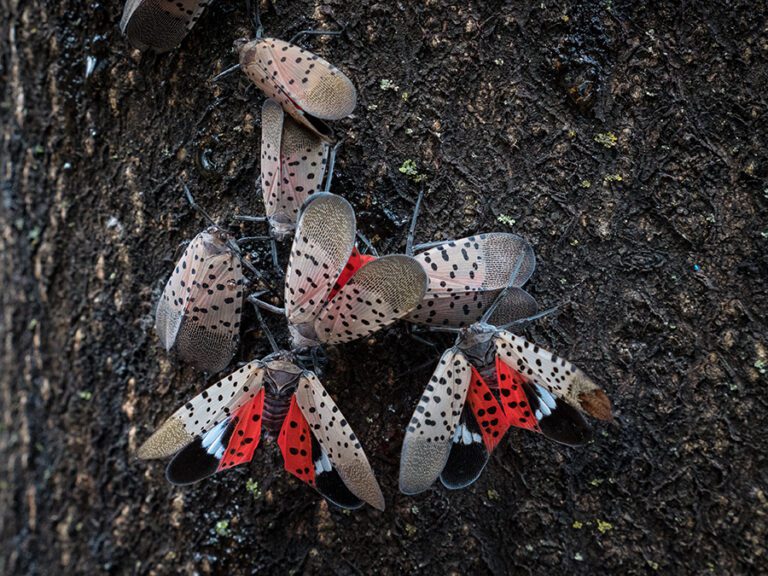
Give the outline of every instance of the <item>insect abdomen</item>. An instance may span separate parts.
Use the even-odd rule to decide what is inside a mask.
[[[285,418],[288,412],[291,398],[291,395],[283,396],[279,396],[266,391],[264,403],[263,416],[263,431],[267,433],[274,438],[277,438]]]

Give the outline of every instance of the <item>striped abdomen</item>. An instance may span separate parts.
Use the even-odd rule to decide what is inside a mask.
[[[284,420],[288,412],[292,395],[280,396],[272,393],[268,390],[265,390],[263,417],[263,431],[267,433],[273,438],[277,438]]]

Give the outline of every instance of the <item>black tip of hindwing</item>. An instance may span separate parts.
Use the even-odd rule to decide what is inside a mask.
[[[226,420],[210,431],[205,436],[196,438],[193,442],[177,453],[169,463],[166,469],[166,477],[169,482],[178,485],[185,485],[197,482],[212,475],[217,471],[236,424],[231,420]]]
[[[535,414],[542,434],[555,441],[570,446],[579,446],[588,443],[592,438],[592,429],[578,410],[560,398],[556,398],[543,389],[529,382],[524,382],[523,387],[530,406],[535,409]],[[551,405],[554,400],[554,407]]]
[[[346,486],[335,468],[331,466],[330,470],[324,470],[322,465],[318,465],[318,462],[322,460],[324,456],[322,449],[317,441],[313,436],[312,441],[312,448],[313,462],[315,466],[315,487],[318,492],[331,503],[341,508],[352,510],[357,509],[363,506],[364,502],[352,493]],[[326,456],[325,463],[330,464]]]
[[[465,488],[475,482],[481,474],[489,459],[490,455],[483,441],[480,429],[469,407],[465,406],[463,414],[455,432],[450,453],[445,466],[440,476],[441,481],[446,488],[453,490]]]

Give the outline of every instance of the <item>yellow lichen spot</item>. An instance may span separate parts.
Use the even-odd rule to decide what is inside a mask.
[[[611,132],[604,133],[599,133],[594,136],[594,141],[603,146],[610,149],[616,146],[618,139],[616,135]]]
[[[511,227],[516,223],[515,219],[505,214],[501,214],[497,217],[497,221],[502,224],[504,224]]]
[[[410,159],[406,159],[403,163],[399,168],[399,172],[411,178],[416,183],[423,181],[427,176],[419,173],[416,163]]]
[[[587,189],[591,187],[591,183],[589,180],[585,179],[581,181],[580,186],[585,189]]]
[[[225,537],[230,535],[229,520],[221,520],[216,522],[214,529],[217,535]]]
[[[611,523],[604,521],[598,519],[596,522],[598,531],[602,534],[604,534],[609,531],[613,529],[613,525]]]
[[[572,527],[573,528],[575,529],[579,529],[583,528],[584,524],[580,521],[577,520],[573,522]]]
[[[399,90],[399,86],[395,84],[393,80],[387,79],[381,79],[380,82],[380,89],[384,91],[393,91],[397,92]]]
[[[255,499],[259,499],[262,495],[262,492],[260,487],[258,481],[252,479],[248,479],[246,483],[246,489]]]

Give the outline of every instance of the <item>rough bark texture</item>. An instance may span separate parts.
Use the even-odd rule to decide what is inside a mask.
[[[498,449],[480,480],[468,490],[450,493],[438,487],[414,499],[397,493],[398,458],[403,429],[438,355],[396,327],[370,340],[330,350],[324,381],[362,438],[385,491],[388,510],[340,513],[283,471],[275,444],[261,446],[253,463],[190,488],[176,489],[165,482],[162,464],[137,462],[134,450],[176,407],[205,383],[158,348],[151,315],[178,246],[205,225],[182,198],[176,179],[181,175],[215,218],[262,211],[253,183],[258,168],[260,95],[240,73],[214,84],[209,78],[235,61],[231,41],[248,33],[243,2],[216,2],[177,51],[156,58],[130,50],[117,29],[121,2],[3,0],[0,33],[0,293],[2,297],[0,396],[0,574],[101,573],[537,574],[541,573],[732,574],[767,572],[766,348],[768,200],[766,144],[768,39],[764,3],[592,3],[423,0],[419,2],[281,0],[264,18],[268,34],[286,38],[303,28],[346,26],[342,36],[304,42],[348,73],[361,92],[356,116],[335,126],[347,138],[339,155],[334,190],[353,201],[361,229],[383,253],[402,250],[413,201],[421,185],[428,191],[417,240],[448,238],[495,229],[521,233],[535,245],[540,265],[528,287],[543,307],[559,306],[557,313],[525,329],[526,336],[581,365],[604,386],[616,405],[616,422],[598,426],[595,443],[575,451],[514,430]],[[269,351],[250,315],[239,362]],[[253,261],[269,271],[269,251],[259,247]],[[398,170],[409,159],[422,179]],[[277,317],[269,321],[284,342],[286,334]]]

